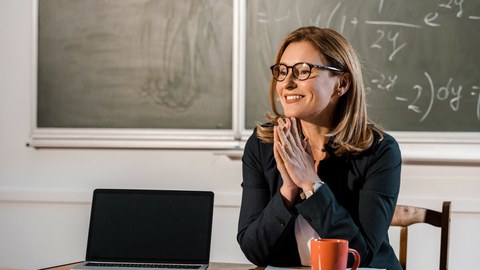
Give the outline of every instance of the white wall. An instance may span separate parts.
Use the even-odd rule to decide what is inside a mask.
[[[33,35],[33,19],[32,0],[1,0],[0,8],[0,125],[2,129],[0,133],[0,267],[11,267],[31,269],[82,260],[84,256],[91,192],[95,187],[177,189],[198,189],[215,191],[216,197],[211,259],[215,261],[246,262],[235,240],[240,198],[241,163],[209,151],[64,149],[44,149],[38,150],[24,146],[28,142],[31,124]],[[442,200],[453,200],[453,208],[450,253],[450,269],[467,269],[475,265],[476,246],[480,241],[480,200],[478,195],[480,190],[480,167],[476,165],[463,166],[443,165],[404,165],[400,202],[417,204],[439,209]],[[410,248],[411,264],[409,269],[435,269],[438,260],[437,249],[439,238],[438,231],[419,226],[418,230],[411,231],[411,238],[417,237],[428,240],[416,240]]]

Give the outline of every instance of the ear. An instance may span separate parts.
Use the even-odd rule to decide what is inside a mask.
[[[351,76],[349,73],[345,73],[340,76],[339,77],[339,83],[337,88],[337,92],[338,96],[342,96],[344,94],[349,90],[351,83]]]

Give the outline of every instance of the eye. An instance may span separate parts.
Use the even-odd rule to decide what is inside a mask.
[[[277,73],[280,75],[286,75],[287,73],[287,69],[284,67],[282,66],[277,68]]]
[[[311,72],[307,69],[302,69],[299,71],[299,74],[303,75],[301,74],[306,75],[310,73]]]

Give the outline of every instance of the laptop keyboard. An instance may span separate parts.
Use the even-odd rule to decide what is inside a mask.
[[[179,269],[198,269],[201,267],[197,265],[186,265],[166,264],[140,264],[120,263],[87,263],[86,266],[110,267],[128,267],[149,268],[158,268]]]

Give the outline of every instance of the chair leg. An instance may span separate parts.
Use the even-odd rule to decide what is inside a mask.
[[[400,252],[400,258],[399,260],[401,265],[404,270],[406,270],[407,252],[408,228],[406,227],[402,227],[400,231],[400,249],[399,254]]]
[[[448,268],[448,254],[449,242],[450,216],[450,208],[451,202],[443,202],[442,211],[442,218],[441,225],[442,229],[441,233],[440,266],[440,270],[447,270]]]

